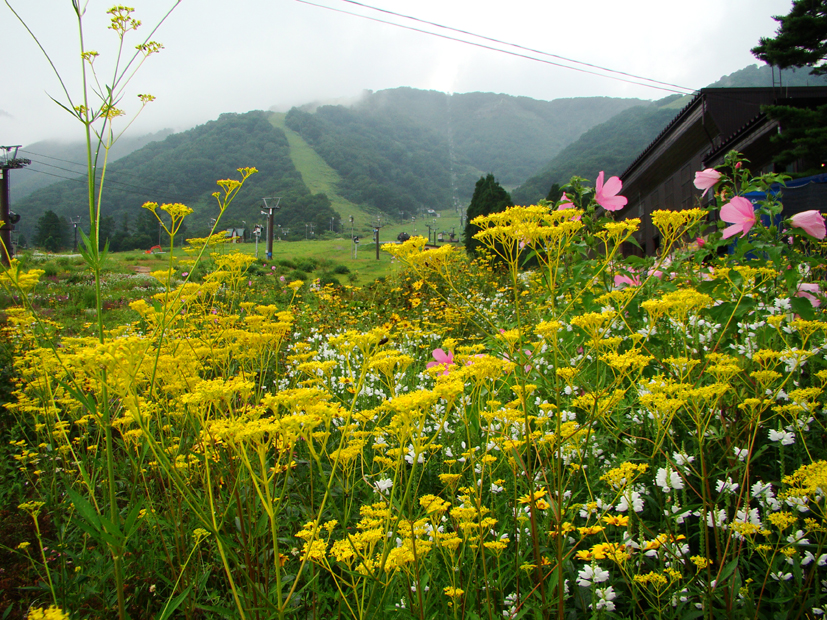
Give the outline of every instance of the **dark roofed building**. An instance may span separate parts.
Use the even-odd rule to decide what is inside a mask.
[[[772,160],[779,148],[770,142],[770,137],[779,131],[778,123],[768,118],[761,110],[764,105],[788,105],[810,107],[827,104],[827,87],[793,87],[789,88],[703,88],[621,175],[624,196],[628,198],[628,206],[620,213],[623,218],[641,218],[641,228],[636,236],[647,254],[653,254],[658,246],[657,230],[652,226],[650,215],[656,209],[680,210],[693,207],[701,193],[693,185],[695,172],[721,164],[727,152],[734,150],[741,152],[750,161],[749,168],[755,174],[774,171]]]

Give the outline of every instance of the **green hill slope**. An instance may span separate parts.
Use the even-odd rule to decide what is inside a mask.
[[[224,114],[219,119],[148,145],[111,164],[108,169],[101,212],[103,217],[111,217],[121,226],[126,222],[135,222],[147,212],[140,207],[146,201],[162,203],[181,202],[195,209],[187,224],[190,235],[206,232],[211,218],[217,217],[217,208],[212,193],[217,190],[216,179],[238,178],[237,168],[254,165],[260,172],[251,177],[241,194],[223,220],[228,225],[249,226],[261,220],[260,207],[262,197],[277,195],[283,199],[275,222],[304,235],[304,224],[314,224],[317,230],[328,229],[331,217],[337,217],[325,194],[311,193],[290,158],[290,150],[286,135],[269,121],[269,113],[257,111],[244,114]],[[16,203],[15,208],[25,215],[18,228],[25,236],[31,238],[38,218],[49,208],[62,217],[81,216],[85,222],[87,213],[85,181],[79,180],[61,182],[35,192]]]
[[[15,172],[10,188],[10,199],[13,203],[23,198],[32,192],[71,176],[84,174],[86,167],[86,145],[82,142],[70,142],[42,141],[28,145],[19,151],[19,156],[32,160],[30,165]],[[110,150],[109,159],[113,162],[152,142],[162,140],[171,134],[172,130],[166,129],[155,133],[132,137],[128,135],[120,138]]]
[[[556,183],[562,185],[575,175],[594,180],[602,169],[608,176],[620,174],[634,159],[659,133],[678,112],[673,107],[654,105],[640,106],[625,110],[608,121],[589,130],[555,157],[545,169],[512,192],[512,198],[515,204],[533,204],[546,197],[552,185]]]
[[[285,126],[298,134],[341,177],[335,189],[344,199],[396,217],[409,217],[426,209],[442,210],[469,201],[476,180],[485,172],[495,172],[507,187],[516,184],[587,129],[640,102],[636,100],[601,98],[582,98],[549,102],[489,93],[448,94],[407,88],[400,88],[368,94],[354,106],[321,106],[317,108],[293,108],[285,117]]]
[[[811,75],[811,69],[807,68],[795,69],[787,69],[780,71],[776,68],[773,75],[772,66],[764,64],[760,65],[755,64],[723,77],[708,86],[711,87],[761,87],[784,86],[789,87],[812,86],[827,86],[827,75],[817,76]]]

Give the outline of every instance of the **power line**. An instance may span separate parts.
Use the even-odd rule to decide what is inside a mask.
[[[295,0],[298,2],[319,8],[360,18],[444,39],[462,43],[476,47],[501,53],[583,73],[645,87],[684,95],[694,90],[683,87],[660,86],[638,82],[627,78],[604,74],[588,69],[572,66],[517,52],[507,50],[451,36],[364,15],[315,3],[308,0]],[[472,35],[485,39],[487,38],[479,35]],[[646,80],[650,78],[639,78]],[[611,71],[607,69],[600,70]]]
[[[695,89],[626,72],[617,70],[551,53],[542,51],[464,30],[425,20],[419,18],[372,6],[353,0],[342,0],[340,1],[372,10],[421,23],[481,39],[533,53],[554,58],[568,62],[636,79],[648,81],[653,83],[677,88],[694,93]]]
[[[143,188],[118,181],[114,179],[107,179],[106,185],[124,193],[140,196],[152,198],[159,195],[164,196],[171,200],[176,200],[176,198],[157,190]],[[85,185],[88,179],[77,177],[68,177],[41,170],[33,169],[29,169],[29,172],[45,175],[68,181],[80,183]],[[51,166],[61,170],[67,170],[59,167]]]
[[[43,154],[35,153],[26,149],[20,149],[20,151],[39,157],[43,157],[70,164],[83,167],[85,170],[87,165],[85,162],[76,162],[55,157]]]
[[[24,149],[20,149],[21,152],[25,152],[36,157],[42,157],[82,167],[84,169],[76,174],[86,175],[87,171],[87,166],[86,162],[81,163],[63,159],[43,154],[35,153]],[[132,177],[137,180],[142,181],[146,178],[143,175],[125,170],[117,169],[114,170],[110,168],[110,174],[113,175]],[[176,182],[175,185],[178,186],[188,187],[196,191],[201,191],[201,187],[192,183],[183,182],[185,183]],[[45,166],[49,166],[70,172],[75,174],[75,171],[66,169],[44,162],[37,162],[37,160],[31,160]]]

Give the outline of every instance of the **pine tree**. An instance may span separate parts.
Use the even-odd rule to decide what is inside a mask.
[[[464,240],[466,251],[470,254],[475,254],[480,243],[472,237],[481,229],[470,222],[479,215],[488,215],[492,213],[500,212],[513,205],[509,193],[499,185],[493,174],[490,173],[486,176],[481,178],[477,181],[472,199],[467,211],[467,221],[464,233]]]
[[[57,252],[65,247],[67,234],[65,218],[62,220],[54,211],[48,210],[38,219],[36,226],[36,232],[33,242],[35,246],[51,252]]]
[[[769,64],[783,69],[793,67],[812,66],[812,74],[827,74],[827,64],[820,64],[827,56],[827,0],[794,0],[791,12],[785,16],[776,16],[772,18],[780,24],[774,37],[764,37],[760,39],[759,45],[751,50],[754,56]]]
[[[827,10],[827,0],[794,0],[789,15],[773,17],[780,25],[774,38],[760,38],[760,45],[751,50],[756,57],[780,69],[811,66],[813,75],[827,74]],[[796,161],[801,161],[803,170],[820,171],[827,158],[827,147],[824,142],[827,135],[827,105],[812,109],[790,106],[771,106],[765,109],[765,113],[780,124],[781,133],[773,138],[773,142],[780,145],[783,150],[773,159],[777,165],[786,166]]]

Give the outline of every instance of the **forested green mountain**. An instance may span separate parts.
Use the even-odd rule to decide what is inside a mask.
[[[298,237],[311,224],[319,231],[329,229],[331,221],[350,214],[334,212],[329,196],[352,211],[359,208],[373,217],[380,211],[393,218],[407,217],[423,210],[467,205],[478,179],[490,172],[508,189],[515,203],[524,205],[545,197],[553,183],[565,183],[573,174],[593,179],[601,169],[609,175],[621,173],[643,148],[651,142],[688,99],[675,96],[652,104],[641,100],[598,97],[542,101],[491,93],[449,94],[405,88],[366,93],[356,104],[294,108],[276,124],[269,113],[225,114],[216,121],[152,142],[164,134],[125,139],[112,152],[103,203],[101,229],[118,242],[146,245],[154,237],[152,215],[140,208],[145,201],[182,202],[196,210],[188,222],[188,236],[204,234],[216,210],[212,193],[217,179],[232,177],[239,166],[256,166],[261,172],[253,176],[225,222],[227,226],[249,227],[260,220],[261,197],[277,195],[283,199],[275,222]],[[41,187],[55,177],[81,174],[85,157],[82,146],[40,143],[22,149],[20,155],[32,159],[33,165],[12,175],[12,209],[24,216],[17,228],[29,240],[34,236],[36,222],[49,209],[66,222],[74,216],[86,221],[85,182],[81,177]],[[772,86],[771,68],[753,65],[723,78],[710,86]],[[307,153],[314,153],[315,161],[326,165],[326,182],[311,193],[296,165],[307,167]],[[810,76],[807,70],[785,71],[780,79],[785,86],[825,84],[827,79]],[[284,130],[304,149],[304,157],[291,152]]]
[[[341,177],[339,193],[350,201],[371,206],[395,216],[406,216],[424,208],[447,208],[455,198],[462,204],[467,202],[480,175],[493,170],[505,186],[517,184],[587,129],[625,109],[640,104],[641,100],[598,97],[556,100],[550,102],[490,93],[449,94],[400,88],[367,94],[354,106],[321,106],[312,110],[295,108],[287,114],[286,124],[312,146]]]
[[[102,206],[102,230],[108,221],[108,228],[146,227],[146,211],[140,206],[147,201],[162,203],[181,202],[195,210],[188,222],[189,234],[206,232],[210,219],[217,216],[216,200],[211,194],[218,189],[216,179],[238,178],[237,168],[254,165],[260,172],[251,177],[225,221],[227,225],[243,226],[243,220],[251,222],[260,220],[261,198],[277,195],[282,199],[276,222],[297,231],[312,222],[321,231],[335,214],[325,194],[311,194],[290,159],[288,143],[283,132],[268,121],[269,113],[256,111],[243,114],[224,114],[219,119],[152,143],[112,163],[108,168]],[[24,216],[17,228],[28,238],[32,237],[36,223],[42,214],[51,210],[64,217],[81,216],[83,222],[88,222],[85,181],[79,179],[55,184],[35,192],[14,205],[14,209]]]
[[[30,159],[32,163],[24,168],[17,170],[11,178],[10,189],[10,200],[14,203],[35,191],[69,177],[85,174],[87,156],[85,143],[75,142],[41,141],[27,146],[19,151],[18,157]],[[161,140],[173,133],[169,128],[154,133],[137,136],[123,136],[110,148],[109,161],[113,162],[130,153],[152,142]]]
[[[341,106],[322,106],[313,113],[303,112],[295,108],[289,111],[285,120],[286,126],[298,133],[341,177],[338,189],[339,194],[351,202],[383,211],[395,217],[408,217],[426,206],[430,208],[437,203],[441,209],[451,204],[450,164],[448,147],[444,137],[432,129],[393,114],[383,115],[360,114],[352,109]]]
[[[467,202],[480,175],[494,171],[505,185],[518,183],[585,130],[627,108],[640,104],[640,100],[592,98],[545,101],[487,93],[453,94],[402,88],[366,94],[355,106],[329,106],[290,110],[284,125],[298,134],[328,165],[336,178],[331,191],[368,212],[383,212],[392,217],[407,217],[428,208],[442,209]],[[153,222],[141,207],[144,202],[182,202],[196,210],[187,223],[190,237],[205,232],[214,213],[215,180],[234,176],[237,167],[252,165],[261,171],[250,180],[226,224],[236,226],[259,221],[260,198],[275,195],[283,197],[275,223],[291,229],[292,235],[302,234],[309,223],[319,231],[328,229],[332,218],[339,219],[325,193],[311,194],[291,159],[290,148],[283,130],[269,122],[271,113],[253,112],[246,114],[227,114],[212,122],[147,145],[108,165],[100,227],[121,250],[120,244],[145,245],[151,240]],[[42,188],[13,201],[13,209],[24,216],[17,228],[28,240],[34,237],[36,221],[49,209],[65,220],[79,216],[86,222],[85,182],[81,177]],[[69,161],[73,159],[66,153],[51,156]],[[66,176],[79,169],[67,165]]]
[[[541,171],[512,192],[512,198],[515,204],[533,204],[546,197],[552,185],[556,183],[562,185],[575,175],[594,180],[602,169],[608,176],[619,175],[648,144],[652,142],[680,109],[670,104],[681,97],[676,95],[652,104],[631,108],[620,113],[608,121],[589,130],[564,149]]]
[[[450,104],[455,153],[458,160],[466,162],[480,173],[494,172],[500,182],[507,187],[513,187],[522,182],[584,132],[629,108],[646,102],[638,99],[621,99],[605,97],[586,97],[539,101],[524,97],[512,97],[482,93],[451,95]],[[463,189],[465,195],[470,195],[480,174],[475,174]]]

